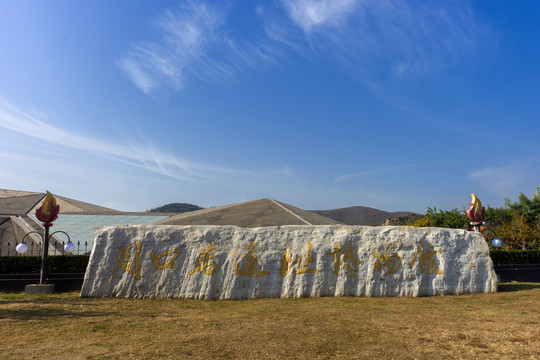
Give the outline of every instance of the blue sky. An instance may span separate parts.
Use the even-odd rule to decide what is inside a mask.
[[[490,206],[502,206],[505,198],[514,199],[520,191],[530,196],[540,181],[540,30],[535,21],[540,9],[540,2],[484,1],[318,0],[212,1],[0,1],[0,188],[53,193],[121,210],[142,211],[171,202],[187,202],[206,207],[270,197],[305,209],[328,209],[360,205],[391,211],[408,210],[424,213],[427,207],[450,209],[468,206],[472,192]]]

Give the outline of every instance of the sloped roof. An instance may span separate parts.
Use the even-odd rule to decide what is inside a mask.
[[[174,215],[157,223],[159,225],[233,225],[241,227],[256,227],[290,225],[324,225],[339,224],[339,222],[321,216],[277,201],[272,199],[262,199],[258,200],[239,203],[206,209]]]
[[[21,191],[16,190],[0,189],[0,215],[18,215],[32,213],[41,205],[41,201],[46,195],[45,193],[41,193]],[[100,206],[87,203],[54,194],[57,202],[60,206],[60,210],[62,214],[71,213],[102,214],[119,214],[119,211]]]
[[[27,195],[21,195],[10,197],[4,197],[0,198],[0,214],[5,215],[17,215],[26,214],[32,210],[40,201],[46,194],[37,194]]]
[[[41,193],[23,191],[4,189],[0,189],[0,199],[4,198],[13,197],[23,196],[30,195],[36,195]]]
[[[68,198],[54,194],[58,205],[60,205],[60,212],[63,214],[74,213],[97,214],[118,214],[122,212],[104,207]],[[35,214],[35,210],[42,204],[38,203],[30,212]]]

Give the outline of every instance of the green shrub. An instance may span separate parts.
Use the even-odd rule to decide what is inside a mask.
[[[0,259],[0,274],[12,274],[35,273],[39,273],[41,269],[41,256],[2,256]],[[47,263],[50,268],[51,273],[81,273],[85,272],[89,261],[89,255],[53,255],[48,257]]]
[[[467,229],[469,225],[469,221],[466,214],[466,211],[464,210],[453,209],[449,211],[445,210],[438,210],[435,206],[433,209],[428,207],[425,216],[431,227],[455,228],[460,229]]]

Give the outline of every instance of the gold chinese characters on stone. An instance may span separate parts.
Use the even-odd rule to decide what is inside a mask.
[[[360,266],[365,263],[360,258],[357,248],[350,241],[342,245],[338,242],[334,242],[333,251],[324,253],[324,256],[331,256],[333,261],[333,273],[337,276],[344,275],[351,278],[358,278]],[[279,274],[285,277],[292,273],[296,275],[309,274],[319,274],[312,243],[308,241],[304,254],[293,254],[288,245],[279,261]],[[142,253],[143,245],[142,241],[137,241],[125,247],[119,246],[114,269],[109,278],[112,282],[119,269],[131,276],[136,280],[142,280],[142,265],[143,257]],[[245,251],[237,262],[237,255],[233,251],[232,260],[236,276],[248,276],[254,278],[258,278],[269,275],[271,271],[263,271],[260,267],[257,252],[258,244],[252,240],[243,247]],[[439,275],[444,273],[440,268],[437,256],[443,253],[441,249],[435,250],[432,244],[419,242],[408,268],[413,269],[417,266],[418,272]],[[374,272],[378,272],[382,275],[389,275],[398,273],[402,267],[402,259],[398,252],[387,249],[373,249],[371,253],[364,256],[371,255],[375,260],[372,264]],[[200,249],[196,263],[190,267],[189,276],[199,273],[203,275],[211,276],[217,273],[220,265],[215,261],[217,248],[218,247],[209,242],[205,248]],[[154,268],[159,271],[172,270],[178,268],[176,262],[182,253],[181,249],[171,249],[157,254],[153,249],[145,253],[145,260],[149,257]]]
[[[238,275],[243,275],[252,277],[256,278],[268,275],[270,273],[267,271],[261,271],[258,267],[258,258],[255,254],[255,249],[257,248],[257,244],[252,240],[249,245],[245,245],[246,253],[242,255],[242,259],[245,259],[245,267],[242,269],[235,259],[233,259],[233,263],[235,267],[236,273]],[[236,252],[231,255],[235,258],[236,256]]]
[[[291,248],[287,247],[283,256],[280,262],[280,274],[284,277],[292,271],[296,274],[315,274],[320,273],[318,269],[310,267],[310,264],[314,263],[315,259],[311,256],[312,250],[312,244],[308,241],[308,249],[304,259],[298,254],[295,260],[293,256],[290,255],[290,249]],[[298,265],[296,269],[294,269],[294,265]]]

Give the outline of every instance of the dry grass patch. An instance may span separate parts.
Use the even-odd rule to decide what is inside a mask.
[[[500,293],[418,298],[329,298],[271,299],[236,301],[204,301],[173,299],[144,300],[107,298],[103,299],[82,298],[76,293],[45,295],[0,294],[0,359],[68,358],[81,359],[179,359],[183,358],[204,359],[214,358],[225,359],[326,359],[379,358],[388,359],[467,358],[540,359],[540,284],[523,284],[500,284]]]

